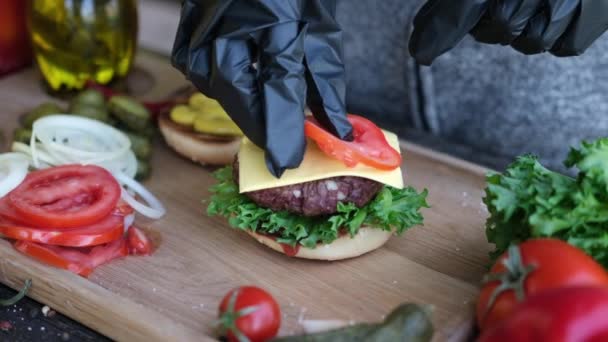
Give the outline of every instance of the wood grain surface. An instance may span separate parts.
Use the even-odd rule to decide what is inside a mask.
[[[162,236],[162,244],[152,257],[131,257],[100,268],[87,280],[67,272],[44,266],[19,254],[5,241],[0,241],[0,282],[18,289],[26,278],[33,278],[32,297],[116,340],[129,341],[201,341],[212,335],[218,302],[229,289],[243,284],[254,284],[268,289],[280,303],[284,316],[281,334],[292,334],[301,330],[298,322],[302,319],[335,319],[359,321],[378,321],[400,302],[430,303],[434,308],[433,320],[438,331],[437,340],[460,340],[465,336],[478,283],[487,264],[489,247],[484,236],[485,207],[481,203],[484,168],[406,143],[402,144],[405,157],[404,173],[406,182],[420,189],[428,188],[431,208],[424,210],[425,225],[411,229],[403,237],[393,237],[385,247],[356,259],[330,263],[291,259],[263,247],[245,234],[229,228],[224,219],[204,215],[204,200],[209,197],[208,188],[214,183],[209,170],[179,157],[158,140],[153,159],[153,175],[145,185],[167,205],[168,213],[163,219],[154,222],[139,220],[139,224]],[[17,115],[47,99],[41,88],[38,74],[31,70],[0,80],[2,132],[7,141],[17,121]],[[162,59],[147,55],[139,55],[137,63],[140,74],[137,82],[148,86],[143,98],[161,98],[186,84],[185,80]]]

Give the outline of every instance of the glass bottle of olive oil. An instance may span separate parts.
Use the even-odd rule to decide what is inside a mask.
[[[39,67],[48,85],[54,90],[83,88],[86,81],[90,79],[102,84],[106,84],[115,78],[124,77],[128,72],[133,62],[136,46],[138,22],[136,0],[33,0],[29,18],[34,53]]]

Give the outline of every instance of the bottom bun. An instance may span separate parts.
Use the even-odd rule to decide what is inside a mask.
[[[349,234],[340,237],[330,244],[323,245],[319,245],[314,249],[301,246],[295,249],[289,247],[285,248],[271,237],[255,233],[250,231],[245,231],[251,236],[264,245],[278,252],[299,258],[332,261],[357,257],[377,249],[384,245],[390,238],[393,233],[376,228],[362,227],[356,235],[351,238]]]
[[[235,156],[239,150],[241,139],[237,138],[226,140],[209,138],[211,139],[207,139],[202,135],[187,130],[172,122],[168,115],[161,115],[159,118],[159,127],[168,145],[172,147],[179,154],[193,161],[206,165],[227,165],[233,162]]]

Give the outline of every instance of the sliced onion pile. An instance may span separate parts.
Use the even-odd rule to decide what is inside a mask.
[[[29,146],[22,143],[15,142],[12,147],[14,153],[0,154],[0,197],[5,195],[21,183],[25,177],[30,164],[37,169],[69,164],[96,165],[103,167],[112,173],[123,187],[122,196],[123,200],[132,206],[134,210],[149,218],[157,219],[163,216],[166,211],[160,201],[142,185],[134,180],[137,169],[137,160],[132,150],[129,138],[116,128],[95,120],[72,115],[58,114],[44,117],[35,121],[33,125],[31,142]],[[124,188],[133,191],[146,201],[148,205],[138,201]]]
[[[85,164],[94,164],[105,168],[114,173],[121,172],[133,178],[137,170],[137,161],[131,149],[131,143],[127,136],[115,128],[95,120],[71,115],[52,115],[40,119],[34,122],[30,147],[33,166],[39,169],[41,160],[53,166],[76,163]],[[43,160],[50,157],[50,162]]]

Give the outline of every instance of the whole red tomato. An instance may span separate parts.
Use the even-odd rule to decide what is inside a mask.
[[[536,239],[527,241],[517,246],[513,246],[498,259],[484,280],[484,284],[477,303],[477,322],[482,331],[501,321],[511,313],[518,302],[529,296],[549,289],[563,287],[582,285],[601,285],[608,286],[608,273],[587,254],[563,241],[555,239]]]
[[[259,288],[251,286],[245,286],[230,291],[223,299],[219,308],[220,322],[223,332],[230,342],[234,342],[247,340],[251,342],[262,342],[267,341],[273,338],[277,335],[281,321],[281,315],[279,306],[272,296],[267,292]]]
[[[487,330],[482,335],[478,342],[535,342],[540,341],[563,342],[599,342],[608,341],[608,287],[585,286],[583,287],[569,287],[552,289],[532,296],[515,308],[508,318]]]

